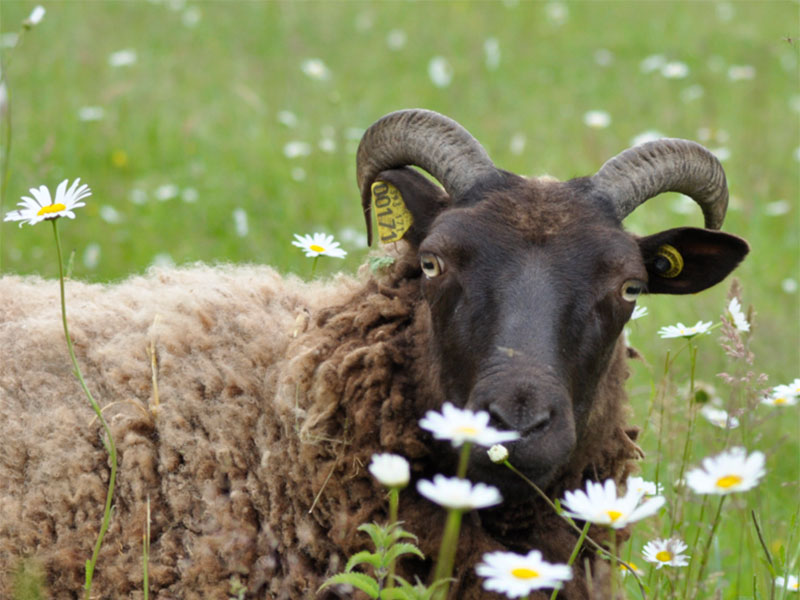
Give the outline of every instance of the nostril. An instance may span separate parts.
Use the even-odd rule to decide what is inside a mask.
[[[502,408],[502,407],[496,404],[492,404],[488,409],[491,420],[496,423],[498,427],[508,430],[514,430],[516,426],[511,422],[515,419],[509,417]]]
[[[496,403],[488,407],[488,411],[493,422],[499,427],[503,429],[518,431],[523,436],[533,433],[540,433],[549,428],[554,418],[554,414],[552,410],[546,409],[536,411],[531,414],[517,406],[512,409],[510,409],[501,403]]]
[[[551,411],[547,410],[543,410],[535,413],[530,421],[523,430],[523,435],[531,433],[544,431],[549,425],[552,420],[553,415]]]

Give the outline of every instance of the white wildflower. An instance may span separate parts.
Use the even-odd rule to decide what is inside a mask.
[[[441,506],[452,509],[463,510],[481,509],[498,504],[503,500],[497,488],[481,483],[473,484],[469,481],[455,477],[451,478],[438,474],[433,477],[433,482],[426,480],[420,480],[417,484],[417,489],[421,495]]]
[[[757,450],[748,456],[744,448],[735,447],[716,456],[703,459],[701,468],[695,468],[689,471],[686,476],[686,483],[694,491],[699,494],[712,494],[723,495],[735,492],[748,490],[756,486],[761,478],[765,475],[765,455]]]

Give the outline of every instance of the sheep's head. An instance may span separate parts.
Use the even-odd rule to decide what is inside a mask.
[[[608,371],[620,335],[641,293],[691,294],[720,282],[744,257],[749,249],[743,239],[717,231],[722,224],[728,200],[724,171],[712,154],[697,144],[683,140],[661,140],[629,149],[607,162],[594,176],[563,182],[525,178],[497,169],[479,143],[456,122],[430,111],[410,110],[389,114],[366,131],[358,153],[358,180],[371,239],[371,200],[374,193],[382,240],[404,237],[419,257],[422,292],[431,313],[433,369],[445,397],[458,406],[488,411],[496,428],[518,431],[520,438],[509,445],[512,463],[544,488],[566,464],[583,438],[602,379]],[[678,228],[639,238],[624,231],[620,221],[644,201],[665,191],[679,191],[695,198],[705,214],[706,229]],[[507,471],[493,467],[482,450],[476,450],[471,462],[472,476],[504,485]],[[443,184],[442,189],[408,165],[420,166]]]

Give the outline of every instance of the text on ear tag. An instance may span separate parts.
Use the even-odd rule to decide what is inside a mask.
[[[412,224],[414,218],[407,208],[398,189],[389,182],[377,181],[371,185],[372,199],[376,215],[379,239],[383,243],[389,243],[401,240]]]
[[[656,252],[656,258],[653,265],[656,272],[659,276],[666,278],[673,278],[679,275],[683,271],[684,263],[681,253],[671,245],[665,244],[659,247]]]

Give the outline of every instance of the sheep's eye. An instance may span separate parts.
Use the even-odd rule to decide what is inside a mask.
[[[434,254],[429,252],[424,252],[420,254],[420,263],[423,273],[429,278],[434,278],[441,274],[444,270],[444,264],[441,258]]]
[[[620,291],[623,299],[629,302],[634,302],[645,290],[645,283],[639,280],[626,280],[623,284]]]

